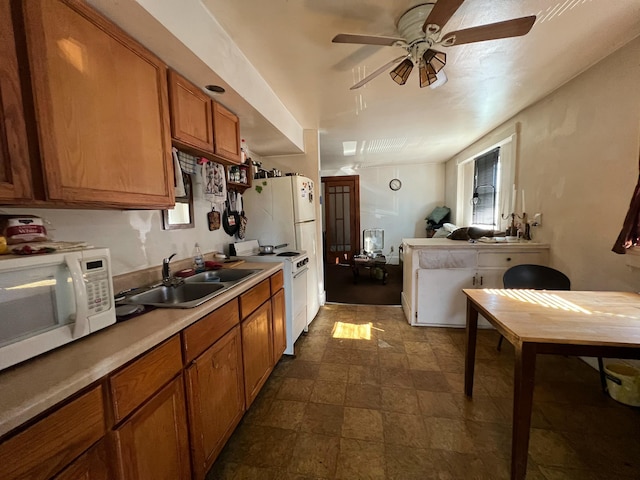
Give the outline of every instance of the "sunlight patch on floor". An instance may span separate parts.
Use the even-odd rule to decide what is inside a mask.
[[[340,322],[335,322],[332,332],[332,338],[351,339],[371,340],[372,323],[363,324],[359,324]]]

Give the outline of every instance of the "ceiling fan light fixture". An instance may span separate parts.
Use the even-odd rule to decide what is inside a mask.
[[[434,83],[438,80],[437,74],[435,70],[431,65],[422,61],[419,69],[420,77],[420,88],[425,87],[430,85]]]
[[[437,51],[431,49],[427,49],[423,55],[423,59],[426,64],[431,66],[437,74],[446,64],[446,53]]]
[[[390,75],[393,80],[400,85],[404,85],[409,77],[411,72],[413,68],[413,63],[410,58],[406,58],[390,72]]]

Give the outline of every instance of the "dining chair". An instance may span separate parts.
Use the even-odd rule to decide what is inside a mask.
[[[522,264],[510,268],[503,274],[503,286],[507,289],[524,289],[547,290],[570,290],[571,283],[569,278],[563,273],[550,267],[532,264]],[[601,357],[598,357],[598,363],[600,375],[601,385],[603,392],[607,391],[603,362]],[[501,334],[498,344],[497,349],[500,352],[503,339]]]

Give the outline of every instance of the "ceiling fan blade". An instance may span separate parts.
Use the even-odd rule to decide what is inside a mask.
[[[406,44],[406,41],[402,38],[396,37],[368,35],[352,34],[338,34],[332,39],[332,43],[366,44],[365,45],[393,46],[397,43]]]
[[[443,36],[439,43],[445,46],[450,46],[505,38],[521,36],[527,34],[531,29],[537,17],[533,16],[523,17],[506,21],[489,24],[456,31],[450,32]]]
[[[354,90],[361,87],[379,75],[384,72],[390,67],[397,63],[409,57],[404,55],[395,59],[380,67],[376,70],[361,80],[357,83],[350,87],[350,90]]]
[[[426,32],[427,27],[429,24],[438,26],[439,28],[434,28],[430,29],[430,33],[437,33],[448,21],[458,9],[465,0],[438,0],[433,7],[422,28],[423,32]]]

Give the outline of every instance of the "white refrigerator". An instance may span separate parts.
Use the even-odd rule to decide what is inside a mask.
[[[305,251],[309,257],[309,267],[307,305],[309,323],[319,311],[319,298],[320,294],[318,285],[316,227],[316,194],[313,181],[303,176],[286,176],[253,180],[253,186],[243,194],[242,199],[247,220],[246,239],[257,239],[261,245],[272,245],[289,244],[282,250]]]

